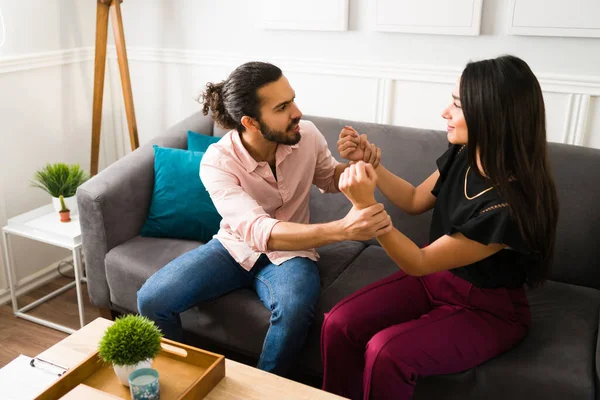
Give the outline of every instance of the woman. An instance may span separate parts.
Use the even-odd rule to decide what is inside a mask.
[[[453,101],[441,114],[448,124],[449,149],[437,160],[437,170],[416,188],[379,165],[376,169],[361,161],[348,167],[340,179],[340,188],[357,209],[375,204],[374,191],[376,185],[393,204],[410,214],[420,214],[434,208],[430,230],[429,245],[421,249],[396,229],[377,239],[402,271],[366,287],[340,302],[326,315],[322,330],[322,354],[324,366],[324,389],[354,399],[410,399],[418,378],[430,375],[454,373],[474,367],[514,347],[523,339],[531,322],[525,287],[537,287],[547,278],[552,261],[558,212],[558,200],[547,157],[544,102],[538,81],[526,63],[512,55],[469,63],[452,93]],[[360,161],[369,147],[352,128],[346,127],[340,135],[339,149],[342,156]]]

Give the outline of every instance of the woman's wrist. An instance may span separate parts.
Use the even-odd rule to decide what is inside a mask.
[[[367,208],[377,203],[374,197],[371,199],[370,199],[362,201],[353,201],[353,203],[354,207],[360,210],[361,209]]]

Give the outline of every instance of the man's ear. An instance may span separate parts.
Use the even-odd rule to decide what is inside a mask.
[[[255,132],[260,130],[259,124],[258,123],[255,119],[248,116],[244,116],[241,118],[241,122],[245,129],[246,130],[250,132]]]

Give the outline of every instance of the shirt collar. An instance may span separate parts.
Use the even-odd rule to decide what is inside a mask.
[[[237,156],[239,158],[247,172],[252,172],[257,168],[259,164],[249,153],[242,143],[240,135],[238,131],[234,129],[231,134],[233,149]],[[276,153],[276,165],[279,165],[288,155],[292,153],[293,149],[297,149],[299,147],[299,143],[292,145],[284,145],[282,144],[278,145]]]

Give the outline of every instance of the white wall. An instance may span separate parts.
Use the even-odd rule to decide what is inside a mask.
[[[30,181],[36,170],[48,163],[61,162],[78,163],[89,170],[93,67],[90,47],[94,42],[95,1],[65,0],[46,1],[30,0],[11,1],[0,0],[0,4],[6,27],[6,42],[0,50],[0,141],[0,226],[4,226],[8,218],[50,202],[49,194],[30,186]],[[22,238],[14,238],[12,241],[17,278],[21,279],[67,256],[70,252]],[[2,255],[0,279],[0,297],[5,294],[4,261]],[[106,104],[109,117],[111,109],[110,104]],[[104,165],[109,161],[103,154]]]
[[[208,1],[128,0],[122,5],[140,139],[142,143],[163,132],[166,128],[199,108],[194,98],[207,81],[223,79],[236,66],[248,60],[270,60],[281,66],[297,92],[297,100],[304,113],[421,127],[442,129],[446,126],[438,114],[449,100],[449,93],[466,62],[510,53],[524,58],[537,75],[545,92],[550,140],[600,147],[600,101],[600,38],[514,36],[507,34],[510,19],[509,0],[484,0],[480,36],[465,36],[374,32],[373,27],[373,11],[376,0],[350,0],[349,30],[340,32],[269,30],[260,28],[261,14],[260,1],[232,0]],[[124,123],[120,135],[127,150],[127,132]],[[116,104],[117,112],[123,105]]]

